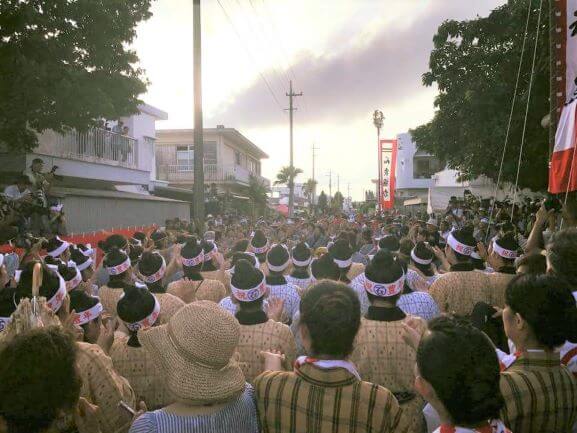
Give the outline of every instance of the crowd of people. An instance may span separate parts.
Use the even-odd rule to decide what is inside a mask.
[[[180,220],[167,221],[166,226],[147,233],[135,232],[130,239],[114,233],[97,245],[73,245],[58,236],[36,240],[22,250],[0,256],[0,431],[33,433],[77,431],[81,433],[282,432],[314,432],[569,433],[577,430],[577,202],[571,197],[564,206],[550,200],[516,206],[498,202],[490,208],[469,195],[463,200],[452,199],[445,213],[406,216],[394,213],[321,216],[293,219],[265,218],[252,222],[240,217],[216,216],[201,230]]]

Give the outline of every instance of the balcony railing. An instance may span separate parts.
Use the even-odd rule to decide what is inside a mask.
[[[38,136],[39,144],[34,153],[70,159],[74,159],[128,167],[133,168],[137,167],[137,140],[130,137],[99,128],[93,128],[83,132],[71,131],[63,134],[59,134],[53,131],[46,131]]]
[[[234,183],[249,184],[251,174],[249,170],[238,165],[204,164],[204,179],[205,183],[223,183],[227,182]],[[194,165],[159,165],[157,169],[157,176],[160,181],[193,183],[194,179]],[[271,182],[259,175],[253,174],[263,181],[268,188]]]

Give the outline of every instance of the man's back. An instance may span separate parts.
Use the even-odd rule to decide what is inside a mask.
[[[344,368],[321,368],[306,362],[292,372],[265,372],[254,380],[262,432],[329,433],[337,431],[352,433],[379,432],[405,432],[407,428],[407,421],[397,401],[390,391],[377,385],[359,380],[353,373]]]

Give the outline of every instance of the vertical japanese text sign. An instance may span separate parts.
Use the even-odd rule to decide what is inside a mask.
[[[381,194],[380,201],[382,209],[392,209],[394,206],[395,182],[396,170],[397,148],[397,140],[381,140],[379,144],[381,159],[380,157],[381,166],[380,173],[381,189],[380,187]]]

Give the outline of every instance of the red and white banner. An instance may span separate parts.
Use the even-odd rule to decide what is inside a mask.
[[[556,63],[557,67],[556,79],[558,86],[556,95],[558,107],[562,107],[559,117],[555,139],[555,143],[551,160],[549,176],[549,192],[554,193],[562,193],[577,190],[577,159],[575,153],[575,149],[577,145],[577,121],[576,117],[577,93],[577,0],[563,0],[555,2],[556,14],[555,26],[558,37],[555,45]]]
[[[380,191],[381,195],[380,199],[381,209],[392,209],[394,206],[395,184],[396,169],[397,149],[397,140],[380,140],[379,144],[380,166],[380,174],[379,179],[381,183]]]

